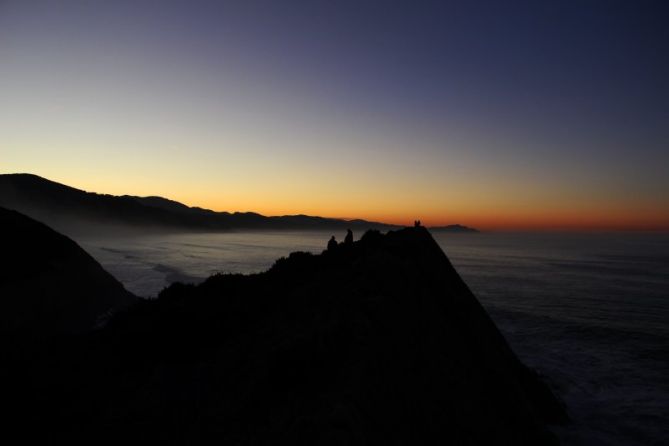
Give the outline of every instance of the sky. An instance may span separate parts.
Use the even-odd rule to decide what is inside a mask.
[[[29,172],[85,190],[114,194],[158,195],[214,210],[259,212],[268,215],[305,214],[411,224],[415,218],[431,225],[459,223],[486,229],[669,229],[669,2],[659,1],[343,1],[0,0],[0,173]]]

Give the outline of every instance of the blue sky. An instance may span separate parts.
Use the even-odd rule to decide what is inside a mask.
[[[411,222],[415,215],[435,223],[461,222],[493,227],[669,227],[668,181],[669,149],[669,11],[662,1],[449,2],[313,1],[281,2],[231,1],[6,1],[0,2],[0,159],[3,171],[28,171],[90,190],[111,193],[157,194],[220,210],[254,210],[270,214],[305,213]]]

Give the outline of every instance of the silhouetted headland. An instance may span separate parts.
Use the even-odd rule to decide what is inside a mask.
[[[0,243],[3,261],[0,270],[0,295],[2,299],[2,310],[0,314],[0,331],[17,331],[47,334],[87,331],[95,327],[101,317],[135,302],[136,298],[71,239],[30,218],[15,211],[0,208]]]
[[[156,300],[144,300],[112,317],[105,327],[83,334],[22,348],[19,341],[5,347],[8,367],[2,373],[3,399],[16,421],[11,425],[23,430],[24,438],[43,435],[53,439],[77,440],[103,437],[104,442],[123,440],[197,444],[213,439],[220,444],[364,445],[463,444],[547,445],[557,443],[544,425],[567,420],[564,409],[544,383],[519,360],[427,230],[421,226],[387,233],[367,232],[356,242],[334,244],[320,255],[298,252],[278,260],[267,272],[250,275],[214,275],[198,286],[176,283],[165,289]],[[29,262],[11,274],[26,274],[34,267]],[[76,288],[78,277],[62,278]]]

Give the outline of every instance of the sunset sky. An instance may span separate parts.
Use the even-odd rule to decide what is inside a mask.
[[[269,215],[304,214],[410,223],[417,217],[428,225],[459,223],[487,229],[669,229],[669,2],[663,1],[259,1],[190,1],[0,0],[0,173],[29,172],[82,189],[111,194],[158,195],[216,210],[254,211]]]

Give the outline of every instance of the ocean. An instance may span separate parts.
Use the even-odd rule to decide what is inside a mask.
[[[564,445],[669,445],[669,234],[631,233],[490,233],[474,234],[435,233],[435,238],[460,274],[489,313],[514,350],[525,363],[540,373],[567,406],[572,423],[553,429]],[[73,237],[131,292],[150,298],[173,281],[198,282],[217,272],[260,272],[271,266],[276,259],[293,251],[321,252],[325,247],[331,232],[287,232],[283,231],[110,237],[106,238]]]

